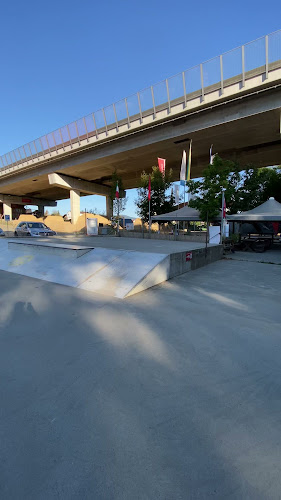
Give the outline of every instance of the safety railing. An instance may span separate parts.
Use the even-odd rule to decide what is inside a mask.
[[[245,86],[246,80],[262,73],[267,80],[270,69],[281,68],[281,30],[275,32],[248,43],[207,61],[145,89],[62,127],[3,155],[0,158],[0,168],[5,169],[31,163],[50,156],[54,153],[72,149],[74,145],[86,144],[94,138],[98,141],[101,134],[106,137],[113,130],[118,133],[121,127],[130,129],[132,124],[137,121],[141,126],[146,116],[151,115],[155,119],[159,112],[166,111],[168,115],[175,105],[182,104],[182,109],[186,108],[189,101],[199,96],[202,102],[207,94],[217,89],[223,94],[226,87],[236,82],[240,82],[241,87]]]

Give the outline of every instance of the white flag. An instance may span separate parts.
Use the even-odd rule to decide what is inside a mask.
[[[212,166],[213,161],[212,150],[213,144],[212,144],[209,151],[210,161],[209,162]]]
[[[175,202],[178,206],[179,202],[179,185],[175,185],[175,192],[174,196],[175,198]]]
[[[186,151],[184,150],[183,152],[181,166],[180,174],[180,178],[181,184],[185,185],[186,179]]]
[[[210,148],[210,165],[213,165],[213,161],[217,153],[213,154],[212,155],[212,151],[213,143]]]

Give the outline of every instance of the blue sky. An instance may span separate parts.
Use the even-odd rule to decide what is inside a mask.
[[[1,58],[0,101],[0,155],[78,118],[176,73],[235,47],[280,28],[281,9],[279,0],[265,2],[248,0],[235,2],[200,0],[202,2],[145,0],[138,2],[124,0],[101,2],[85,0],[81,2],[49,0],[47,4],[33,1],[25,1],[4,2],[1,8],[0,50]],[[85,197],[82,201],[83,209],[96,207],[101,210],[105,209],[104,197]],[[126,212],[134,216],[135,210],[134,201],[137,193],[129,191]],[[58,204],[61,213],[69,209],[69,199]]]

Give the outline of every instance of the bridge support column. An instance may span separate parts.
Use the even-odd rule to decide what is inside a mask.
[[[11,203],[5,202],[3,204],[3,213],[5,217],[6,215],[10,216],[10,220],[12,220],[12,210]]]
[[[70,190],[71,211],[71,223],[74,224],[76,223],[80,215],[80,191],[73,189],[74,190]]]
[[[38,212],[39,212],[41,217],[44,217],[45,208],[46,207],[42,205],[38,205]]]
[[[106,217],[110,220],[113,216],[113,202],[110,196],[106,196]]]

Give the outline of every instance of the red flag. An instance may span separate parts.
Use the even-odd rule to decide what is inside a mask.
[[[225,219],[226,215],[226,202],[224,199],[223,212],[223,219]]]
[[[161,158],[158,158],[158,166],[160,171],[164,176],[165,172],[165,166],[166,160]]]
[[[151,198],[151,178],[149,174],[148,192],[148,199],[150,202]]]
[[[115,196],[118,200],[119,198],[119,191],[118,180],[117,182],[116,189],[116,194]]]

